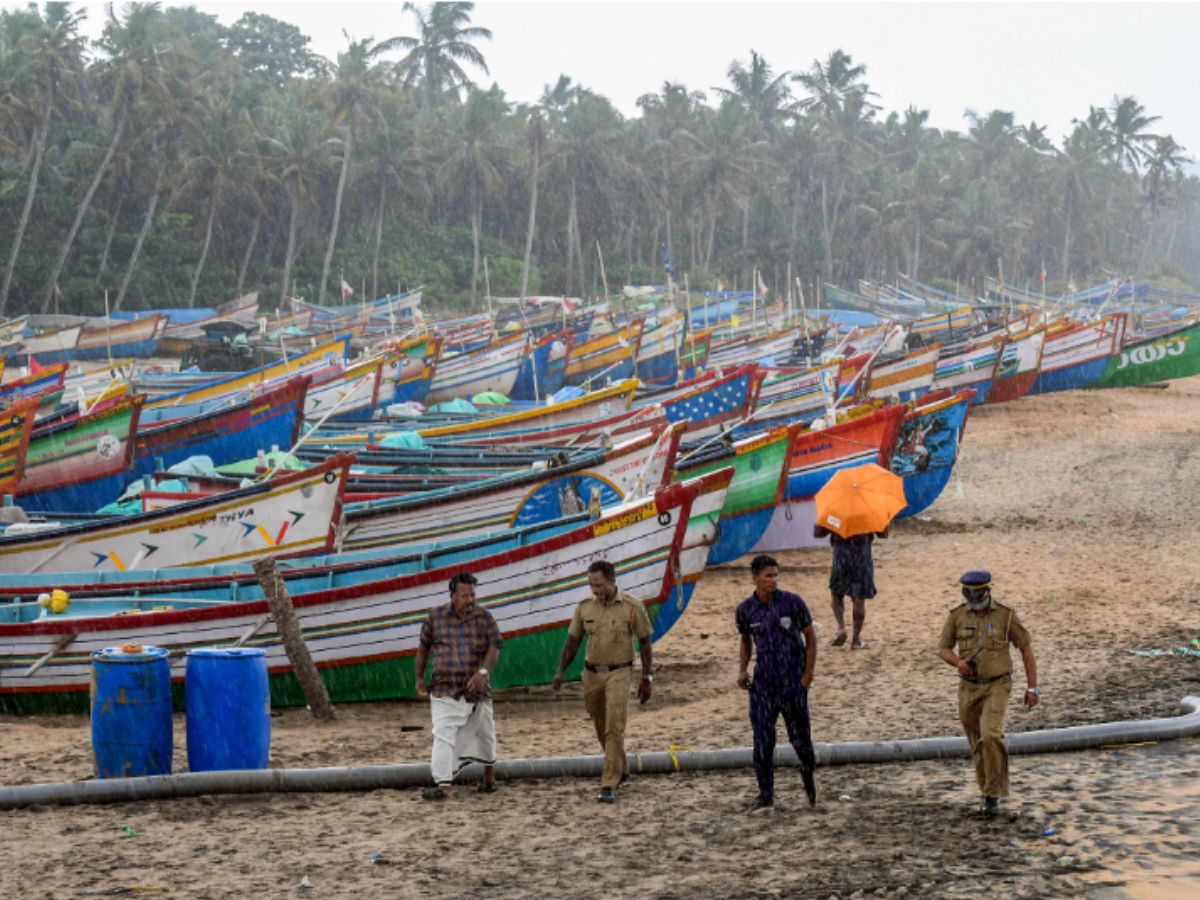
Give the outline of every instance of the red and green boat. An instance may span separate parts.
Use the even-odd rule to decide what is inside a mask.
[[[1092,388],[1127,387],[1160,381],[1189,377],[1200,373],[1200,323],[1194,323],[1176,331],[1127,344],[1117,353],[1110,357],[1105,371],[1098,381],[1091,385]]]

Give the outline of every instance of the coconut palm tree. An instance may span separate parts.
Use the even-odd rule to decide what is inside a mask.
[[[86,13],[70,10],[66,4],[47,4],[44,18],[40,17],[35,6],[12,22],[21,30],[11,50],[19,57],[18,66],[24,71],[27,87],[35,99],[33,106],[37,111],[37,125],[33,138],[33,152],[24,202],[14,234],[0,292],[0,315],[6,307],[12,279],[39,185],[40,174],[48,139],[52,117],[61,100],[73,105],[76,84],[83,74],[83,52],[85,40],[79,33],[79,26]]]
[[[345,53],[339,54],[334,80],[314,95],[309,105],[324,103],[332,109],[332,126],[342,134],[341,168],[336,191],[334,208],[318,292],[318,303],[324,303],[328,279],[338,235],[342,206],[360,121],[364,119],[379,123],[381,119],[378,103],[387,90],[387,70],[376,61],[388,49],[389,41],[374,43],[371,38],[351,42]]]
[[[509,109],[500,91],[494,88],[488,91],[471,90],[458,116],[444,161],[438,169],[437,180],[451,198],[465,201],[469,210],[473,243],[473,259],[470,297],[473,304],[477,298],[483,212],[487,203],[499,201],[503,197],[510,150],[503,136],[504,117]]]
[[[98,65],[99,80],[107,90],[111,101],[112,130],[108,146],[78,207],[75,218],[48,279],[41,312],[48,310],[58,288],[58,281],[92,200],[107,172],[117,148],[122,140],[135,104],[146,95],[168,93],[162,59],[168,52],[170,42],[159,3],[132,3],[126,7],[124,20],[119,19],[113,8],[109,7],[109,19],[99,44],[110,56]]]
[[[1112,104],[1106,112],[1104,131],[1107,155],[1122,167],[1126,166],[1136,174],[1141,164],[1147,159],[1158,136],[1146,130],[1161,118],[1146,115],[1144,107],[1132,96],[1120,97],[1114,95]]]
[[[462,63],[481,69],[485,74],[489,71],[484,56],[471,42],[493,37],[489,29],[467,25],[475,5],[471,2],[435,2],[425,9],[412,2],[404,2],[403,11],[412,13],[417,22],[419,37],[401,36],[390,39],[384,49],[403,49],[409,52],[397,65],[397,71],[405,87],[419,88],[423,106],[428,110],[436,109],[445,95],[451,94],[457,99],[460,88],[470,88],[473,84],[462,67]]]
[[[752,123],[752,140],[763,140],[775,134],[782,123],[789,98],[787,82],[792,74],[785,71],[776,76],[769,63],[752,49],[750,67],[745,67],[736,59],[730,65],[726,73],[733,88],[712,88],[722,97],[743,107],[748,114]]]
[[[527,126],[527,135],[531,160],[530,189],[530,204],[522,271],[521,286],[521,298],[528,296],[528,279],[531,260],[537,210],[539,183],[539,173],[542,155],[547,141],[547,132],[543,110],[540,106],[535,106],[530,113]]]

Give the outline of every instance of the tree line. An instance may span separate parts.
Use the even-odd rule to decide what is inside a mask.
[[[472,2],[402,5],[413,35],[352,40],[333,63],[314,54],[299,28],[252,12],[227,28],[198,10],[141,3],[109,9],[101,38],[91,45],[80,32],[84,12],[56,2],[0,13],[0,254],[5,251],[0,312],[102,312],[106,293],[112,309],[212,305],[253,289],[271,306],[293,295],[339,303],[343,284],[370,298],[423,283],[434,306],[477,308],[485,293],[597,295],[609,284],[662,282],[666,265],[695,288],[749,286],[754,272],[782,291],[789,272],[803,283],[891,280],[900,272],[968,293],[990,274],[1052,293],[1116,275],[1157,278],[1185,289],[1200,277],[1200,180],[1186,172],[1186,152],[1131,95],[1089,109],[1057,143],[1036,121],[1021,125],[1012,111],[966,112],[963,132],[934,129],[918,106],[884,115],[867,80],[867,67],[840,50],[793,70],[778,70],[755,52],[728,65],[726,85],[700,90],[669,81],[638,99],[639,115],[626,118],[601,94],[560,75],[535,104],[509,102],[499,84],[481,88],[490,31],[471,24]]]

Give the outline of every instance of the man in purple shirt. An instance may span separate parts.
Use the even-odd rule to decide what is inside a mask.
[[[801,596],[777,588],[778,563],[768,555],[759,555],[750,564],[756,591],[736,608],[735,618],[740,637],[740,660],[738,686],[749,690],[749,709],[754,738],[754,762],[760,794],[751,812],[768,812],[774,807],[774,759],[777,720],[782,713],[790,740],[799,760],[803,782],[810,805],[815,804],[816,794],[814,775],[815,759],[810,730],[807,696],[815,668],[816,648],[811,614]],[[748,668],[752,654],[757,656],[753,679],[749,676]]]

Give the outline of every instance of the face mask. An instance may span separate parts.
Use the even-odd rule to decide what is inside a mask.
[[[987,608],[990,604],[990,592],[986,590],[982,592],[975,592],[968,589],[963,589],[963,595],[970,609],[975,612],[981,612]]]

